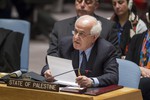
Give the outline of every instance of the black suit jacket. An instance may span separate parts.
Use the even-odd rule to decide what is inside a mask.
[[[148,31],[145,32],[141,34],[137,34],[134,36],[133,37],[131,40],[128,51],[126,57],[126,59],[134,62],[138,65],[139,65],[140,57],[140,53],[141,51],[144,38],[147,32]]]
[[[24,35],[20,33],[11,31],[12,30],[4,29],[0,28],[0,72],[12,72],[20,69],[20,55],[22,43],[23,37]]]
[[[74,17],[60,21],[56,22],[54,25],[54,27],[51,34],[50,35],[50,43],[49,48],[47,52],[48,55],[59,56],[57,55],[58,49],[58,43],[59,43],[61,38],[67,36],[73,36],[72,32],[74,29],[74,25],[77,18],[78,17]],[[102,28],[101,37],[102,37],[113,44],[116,47],[116,51],[119,58],[121,55],[121,51],[119,47],[118,41],[118,37],[117,35],[118,29],[117,31],[116,25],[115,23],[111,21],[96,15],[94,15],[97,20],[100,20],[102,24]]]
[[[117,57],[116,53],[116,49],[115,48],[112,44],[101,38],[99,38],[96,42],[93,48],[92,49],[88,62],[87,66],[88,68],[88,70],[92,71],[85,76],[92,77],[96,77],[99,81],[99,86],[107,86],[113,84],[117,84],[118,82],[118,65],[116,61],[116,57]],[[74,69],[79,68],[79,51],[74,49],[73,47],[72,40],[72,36],[70,37],[65,37],[61,39],[58,47],[58,51],[57,55],[62,58],[71,59]],[[43,71],[44,73],[47,68],[48,70],[48,65],[47,67],[46,65]]]

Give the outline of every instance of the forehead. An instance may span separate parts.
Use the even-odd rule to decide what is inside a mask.
[[[76,27],[81,28],[90,28],[94,25],[95,21],[94,19],[90,18],[86,19],[88,18],[84,19],[86,18],[82,18],[78,20],[77,21],[75,24]]]
[[[75,25],[75,29],[76,31],[86,33],[90,31],[91,28],[92,27],[87,24],[81,24],[79,23]]]
[[[126,1],[128,0],[113,0],[111,1],[116,2]]]
[[[99,0],[83,0],[85,1],[97,1]],[[80,0],[82,1],[84,1],[82,0]]]
[[[98,0],[75,0],[76,2],[81,3],[84,1],[86,4],[92,4],[96,2],[98,2]]]
[[[78,23],[75,25],[75,29],[79,31],[83,31],[87,30],[87,25],[83,25],[82,23],[82,25]]]

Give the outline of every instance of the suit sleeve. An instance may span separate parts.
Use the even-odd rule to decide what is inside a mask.
[[[114,46],[111,46],[111,48],[110,46],[104,54],[106,57],[103,61],[104,62],[103,66],[104,72],[103,70],[103,75],[102,75],[96,78],[99,80],[99,85],[102,86],[106,86],[114,84],[118,84],[119,77],[118,72],[118,64],[116,60],[116,55],[115,50],[116,50]]]

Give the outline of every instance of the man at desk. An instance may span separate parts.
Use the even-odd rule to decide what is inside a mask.
[[[74,33],[73,38],[70,36],[62,38],[60,43],[59,44],[58,48],[59,52],[58,53],[59,57],[69,59],[71,58],[74,69],[79,68],[80,70],[79,74],[78,72],[78,77],[76,78],[76,82],[82,87],[97,87],[106,86],[119,83],[118,82],[118,65],[116,61],[117,53],[116,55],[116,50],[114,46],[101,37],[101,33],[100,35],[102,29],[101,24],[102,23],[95,18],[89,15],[84,15],[77,19],[75,23],[75,29]],[[48,66],[45,66],[42,71],[42,72],[44,76],[48,81],[52,81],[53,80],[52,75]]]

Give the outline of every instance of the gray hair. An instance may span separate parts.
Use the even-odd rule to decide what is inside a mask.
[[[99,37],[102,30],[102,26],[101,22],[94,17],[89,15],[85,15],[80,17],[76,20],[75,25],[76,23],[80,23],[80,21],[82,21],[83,25],[91,24],[94,26],[89,25],[91,26],[90,33],[92,35],[94,35]],[[90,21],[90,22],[89,23],[89,21]]]
[[[100,21],[97,21],[96,25],[95,25],[91,28],[90,33],[91,35],[95,35],[100,36],[102,29],[102,25]]]

